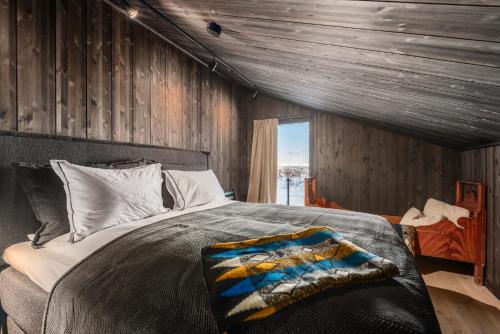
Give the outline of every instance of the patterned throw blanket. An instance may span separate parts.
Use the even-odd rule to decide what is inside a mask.
[[[378,281],[400,274],[396,265],[385,259],[368,252],[346,240],[339,234],[327,227],[315,227],[296,233],[272,236],[238,242],[221,243],[202,248],[202,258],[205,283],[208,288],[213,311],[221,331],[226,331],[239,324],[267,317],[289,305],[329,288],[359,283]]]

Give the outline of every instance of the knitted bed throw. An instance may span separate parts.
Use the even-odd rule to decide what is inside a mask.
[[[307,297],[318,294],[327,289],[360,283],[378,281],[399,275],[399,271],[396,265],[388,260],[366,251],[345,239],[338,233],[327,227],[313,227],[300,232],[266,237],[241,241],[215,244],[202,249],[202,259],[205,283],[209,292],[211,306],[221,332],[225,332],[240,324],[265,318],[279,311],[284,312],[286,307],[297,302],[307,303]]]

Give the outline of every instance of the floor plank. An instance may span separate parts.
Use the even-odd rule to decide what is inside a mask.
[[[471,265],[425,258],[419,258],[418,261],[426,284],[430,293],[443,334],[479,334],[500,333],[500,302],[486,287],[475,285],[472,274],[472,267]]]

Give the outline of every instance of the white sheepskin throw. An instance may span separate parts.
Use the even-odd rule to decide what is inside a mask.
[[[401,220],[400,224],[407,225],[412,225],[412,220],[416,219],[417,218],[423,217],[423,213],[418,209],[414,207],[412,207],[405,213]]]
[[[413,207],[407,211],[401,220],[400,224],[405,225],[415,226],[416,227],[421,226],[425,226],[434,224],[444,219],[445,217],[439,214],[438,215],[426,216],[419,210]]]
[[[462,217],[466,217],[466,218],[470,217],[470,213],[467,209],[449,204],[432,198],[429,198],[425,205],[423,212],[425,216],[430,216],[441,215],[445,217],[452,222],[458,227],[463,228],[458,223],[458,218]]]

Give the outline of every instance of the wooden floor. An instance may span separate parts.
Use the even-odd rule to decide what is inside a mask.
[[[426,258],[420,258],[418,261],[425,281],[432,299],[443,334],[467,334],[471,333],[490,334],[500,333],[500,301],[486,288],[482,286],[478,286],[474,284],[472,273],[472,267],[467,264],[463,264]]]

